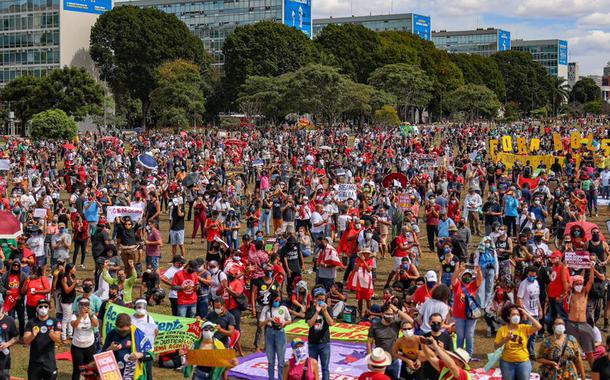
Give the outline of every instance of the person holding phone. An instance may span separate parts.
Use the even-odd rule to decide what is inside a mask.
[[[522,308],[509,304],[502,309],[501,313],[502,319],[507,323],[498,330],[495,340],[495,350],[504,345],[504,348],[500,362],[500,366],[503,380],[514,380],[529,379],[532,370],[532,366],[528,349],[528,338],[539,331],[542,327],[538,320]],[[521,323],[524,322],[529,321],[529,323]]]
[[[143,363],[154,360],[152,353],[152,345],[144,333],[132,324],[130,315],[121,312],[117,317],[115,324],[115,328],[110,330],[106,336],[102,351],[112,351],[115,357],[122,376],[123,380],[132,380],[146,378],[146,370]]]
[[[317,360],[321,367],[322,371],[322,380],[329,380],[330,372],[329,373],[330,353],[330,327],[335,323],[333,319],[326,300],[327,295],[324,287],[321,286],[314,289],[313,293],[314,297],[314,301],[306,313],[306,320],[309,327],[308,340],[308,354],[310,358]]]
[[[81,366],[88,364],[94,360],[93,356],[96,352],[95,347],[95,334],[94,329],[97,329],[99,323],[97,317],[92,311],[89,299],[83,297],[78,300],[77,308],[77,312],[71,316],[70,324],[73,330],[73,337],[71,346],[72,364],[73,362],[72,380],[79,380],[81,373]]]

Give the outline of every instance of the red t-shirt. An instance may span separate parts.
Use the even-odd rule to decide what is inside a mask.
[[[180,286],[185,289],[178,291],[178,298],[177,300],[179,305],[186,305],[195,304],[197,300],[196,286],[198,282],[197,273],[189,273],[185,270],[181,270],[175,274],[173,280],[172,285],[176,286]]]
[[[383,373],[377,372],[364,372],[366,373],[362,373],[359,377],[358,380],[390,380],[392,379]]]
[[[561,277],[561,272],[562,268],[564,268],[567,281],[570,282],[570,277],[569,272],[567,267],[563,267],[563,265],[558,266],[552,266],[551,281],[549,285],[548,297],[552,298],[556,298],[560,296],[564,291],[563,283]]]
[[[424,303],[427,299],[431,297],[431,292],[428,288],[426,284],[423,285],[417,288],[413,295],[412,299],[416,304],[420,304]]]
[[[462,282],[458,281],[452,288],[454,295],[453,316],[456,318],[466,319],[466,305],[465,296],[462,290]],[[469,285],[464,284],[468,292],[471,296],[475,297],[479,287],[479,286],[474,278],[473,280]]]
[[[409,254],[409,249],[400,249],[401,245],[408,244],[411,242],[402,234],[396,237],[396,246],[395,257],[407,257]]]
[[[48,278],[44,277],[39,277],[41,278],[31,279],[27,286],[27,306],[31,307],[35,307],[39,300],[46,298],[47,294],[32,294],[32,290],[46,290],[50,289],[50,284]]]
[[[238,294],[242,294],[243,293],[245,288],[244,283],[242,279],[236,279],[228,283],[228,287],[234,292]],[[237,308],[238,306],[236,300],[235,302],[235,297],[231,296],[229,296],[226,302],[226,304],[227,310],[231,310]]]
[[[454,379],[450,371],[442,378],[438,379],[441,380],[448,380],[452,379],[456,380],[468,380],[468,374],[465,370],[460,368],[459,371],[459,375],[457,379]],[[443,361],[439,359],[439,369],[441,373],[443,369],[447,367]]]
[[[441,206],[437,204],[435,204],[431,207],[437,211],[436,216],[433,215],[432,212],[428,213],[429,209],[427,207],[426,210],[426,214],[425,218],[427,226],[428,225],[432,225],[437,226],[439,223],[439,218],[441,210]]]

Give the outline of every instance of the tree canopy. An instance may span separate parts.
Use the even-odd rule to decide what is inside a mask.
[[[575,101],[579,103],[583,104],[601,99],[601,89],[597,85],[593,79],[589,78],[582,78],[574,84],[569,96],[571,102]]]
[[[77,123],[62,110],[56,109],[48,109],[50,110],[43,111],[33,116],[31,122],[31,133],[32,137],[40,139],[66,139],[71,140],[77,135],[78,129]]]
[[[483,85],[495,92],[498,99],[504,99],[505,93],[505,86],[504,79],[496,61],[492,58],[473,54],[449,54],[450,58],[461,70],[466,84]]]
[[[444,101],[447,109],[453,112],[464,112],[469,120],[481,117],[494,117],[500,107],[500,104],[495,93],[485,86],[472,84],[467,84],[449,93],[447,97]]]
[[[210,57],[204,50],[203,42],[188,29],[186,25],[175,16],[153,8],[141,8],[133,6],[121,6],[103,14],[97,20],[91,31],[90,44],[91,57],[100,69],[102,79],[107,82],[116,96],[128,95],[141,101],[142,105],[142,124],[144,124],[150,107],[150,95],[157,85],[157,68],[167,61],[181,58],[191,61],[200,67],[202,75],[210,75]]]

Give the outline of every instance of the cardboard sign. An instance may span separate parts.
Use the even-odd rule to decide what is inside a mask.
[[[345,323],[337,323],[330,327],[330,337],[332,341],[338,340],[356,342],[365,342],[368,338],[368,331],[370,327]],[[307,336],[309,329],[307,322],[303,320],[300,320],[285,327],[285,333],[300,336]]]
[[[101,380],[122,380],[122,376],[116,360],[112,351],[107,351],[94,355],[94,360]]]
[[[503,151],[506,152],[512,152],[513,148],[512,137],[507,135],[502,137],[502,143]]]
[[[348,199],[352,199],[356,200],[357,198],[357,185],[355,184],[338,184],[337,196],[336,197],[338,201],[345,201]]]
[[[582,141],[581,135],[579,131],[573,131],[571,135],[571,145],[572,149],[578,149],[581,147]]]
[[[107,222],[112,223],[118,217],[130,216],[133,221],[137,221],[141,219],[143,212],[142,208],[138,207],[120,206],[108,206],[106,216]]]
[[[205,350],[199,349],[197,350],[187,350],[187,361],[189,365],[192,365],[208,367],[221,367],[230,368],[234,367],[234,361],[236,358],[236,352],[232,349],[215,349]]]
[[[590,253],[586,251],[575,251],[577,252],[571,251],[573,252],[565,252],[564,258],[566,265],[570,268],[579,270],[582,269],[589,269],[591,266]]]
[[[553,136],[554,150],[559,152],[563,151],[563,145],[561,137],[562,136],[558,133],[553,133]]]
[[[411,206],[411,198],[410,194],[406,193],[403,193],[398,196],[398,205],[401,210],[404,211],[410,208]]]
[[[33,217],[36,218],[46,218],[47,216],[47,209],[43,208],[36,208],[33,213]]]
[[[10,159],[0,159],[0,171],[6,171],[10,170]]]

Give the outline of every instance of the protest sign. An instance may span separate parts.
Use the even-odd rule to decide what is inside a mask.
[[[366,360],[367,351],[365,344],[360,344],[341,342],[331,342],[329,364],[330,380],[357,380],[361,374],[368,371]],[[228,378],[235,378],[251,380],[268,380],[268,361],[265,353],[255,353],[239,359],[240,364],[231,370],[228,374]],[[288,344],[284,353],[285,361],[292,357],[292,351]],[[281,373],[279,377],[276,374],[275,378],[281,378]]]
[[[591,267],[590,260],[590,253],[586,251],[567,251],[564,256],[565,264],[570,268],[578,270],[581,269],[587,269]]]
[[[43,208],[36,208],[35,210],[34,208],[33,217],[36,218],[46,218],[47,216],[47,209]]]
[[[6,171],[10,170],[10,160],[8,159],[0,159],[0,171]]]
[[[201,326],[202,322],[192,318],[186,318],[154,313],[148,313],[157,323],[159,332],[154,341],[154,352],[155,354],[182,349],[186,347],[190,348],[201,336]],[[103,344],[107,332],[114,328],[117,317],[120,313],[134,314],[135,310],[113,304],[109,304],[104,317],[104,322],[101,327],[102,341]]]
[[[398,196],[398,205],[401,210],[404,211],[410,208],[411,206],[411,198],[410,194],[406,193],[403,193]]]
[[[495,161],[497,162],[501,162],[505,165],[507,169],[512,169],[516,161],[519,160],[523,165],[526,161],[530,161],[531,166],[537,168],[541,164],[545,164],[547,168],[550,168],[554,163],[556,159],[561,166],[565,168],[565,157],[560,156],[548,155],[521,155],[506,153],[497,153]],[[581,156],[577,154],[573,154],[572,157],[575,161],[577,167],[579,167],[581,160]]]
[[[338,201],[344,201],[348,199],[352,199],[356,200],[357,198],[357,188],[356,184],[338,184],[337,195],[336,197]]]
[[[264,163],[263,160],[255,160],[252,162],[252,166],[255,167],[262,167]]]
[[[237,358],[236,353],[234,349],[224,349],[204,350],[199,349],[195,350],[187,350],[187,362],[190,365],[209,367],[221,367],[230,368],[235,366],[233,361]]]
[[[99,353],[93,356],[98,372],[100,380],[121,380],[122,376],[115,357],[113,351],[107,351]]]
[[[356,341],[363,342],[367,340],[369,326],[364,326],[345,323],[337,323],[330,327],[330,336],[331,340]],[[285,329],[286,333],[289,334],[303,336],[308,336],[309,328],[305,320],[301,320],[288,325]]]
[[[141,207],[119,206],[108,206],[107,209],[106,216],[107,222],[111,223],[114,222],[117,217],[121,217],[130,216],[133,221],[137,221],[140,220],[143,214],[143,211]]]

